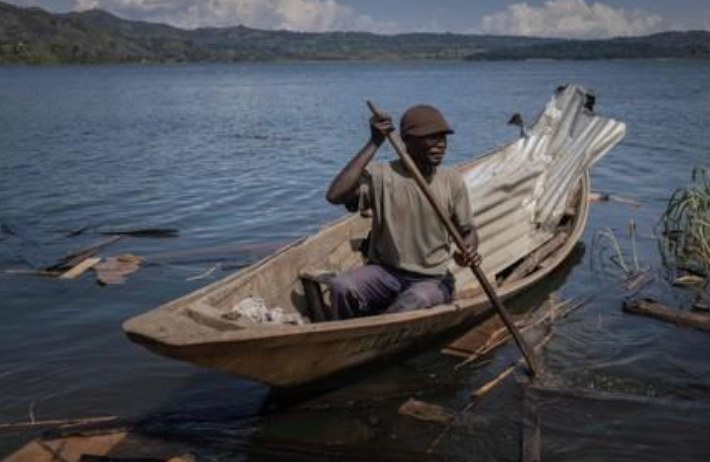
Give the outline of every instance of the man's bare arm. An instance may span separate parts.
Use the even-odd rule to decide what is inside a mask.
[[[365,145],[338,174],[331,183],[326,195],[326,199],[333,204],[343,204],[356,193],[360,178],[363,172],[385,139],[386,135],[394,129],[392,123],[391,117],[385,115],[379,119],[374,117],[370,120],[371,136]]]

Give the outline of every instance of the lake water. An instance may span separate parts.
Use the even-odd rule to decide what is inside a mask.
[[[538,304],[554,290],[562,297],[596,297],[556,327],[557,334],[545,351],[546,385],[618,393],[625,398],[614,402],[535,393],[542,423],[542,443],[545,460],[708,460],[710,449],[702,437],[710,422],[710,335],[621,313],[621,302],[629,293],[593,239],[606,226],[616,231],[624,252],[631,249],[626,233],[631,219],[636,222],[638,258],[660,281],[641,290],[672,305],[684,303],[688,295],[665,285],[653,231],[671,193],[688,182],[693,166],[710,163],[710,63],[678,61],[602,62],[440,63],[336,63],[0,68],[0,222],[20,235],[0,234],[0,270],[26,268],[22,254],[44,262],[102,238],[94,230],[158,227],[180,229],[175,239],[127,238],[106,248],[106,255],[130,252],[141,255],[219,246],[223,248],[287,241],[311,233],[345,212],[326,204],[322,196],[331,178],[368,139],[366,97],[397,116],[412,103],[429,102],[441,108],[457,131],[450,139],[448,163],[460,162],[514,138],[518,130],[505,124],[515,111],[531,122],[559,84],[578,82],[597,94],[597,111],[628,123],[628,136],[597,165],[592,173],[593,189],[640,200],[640,209],[618,203],[594,204],[580,251],[564,271],[515,303],[520,308]],[[310,441],[345,441],[358,447],[421,453],[442,428],[397,416],[397,407],[410,395],[457,410],[468,404],[468,393],[515,359],[514,347],[502,349],[489,369],[451,373],[454,361],[431,350],[353,378],[340,389],[287,410],[263,410],[271,395],[267,386],[158,357],[129,342],[119,327],[125,319],[189,292],[235,270],[218,270],[206,279],[187,280],[213,267],[216,260],[205,256],[144,267],[121,285],[100,287],[89,274],[71,281],[0,272],[0,423],[103,415],[140,416],[182,412],[210,416],[226,408],[235,420],[248,415],[258,432]],[[435,451],[454,460],[517,460],[519,455],[521,391],[512,379],[461,417]],[[5,428],[0,431],[0,455],[8,454],[36,432]],[[222,266],[245,264],[255,255],[238,254]],[[91,229],[73,238],[65,235],[86,225]],[[254,461],[263,456],[233,450]],[[379,159],[393,158],[391,150],[384,150]]]

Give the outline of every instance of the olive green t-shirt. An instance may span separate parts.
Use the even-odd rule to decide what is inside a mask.
[[[446,229],[412,177],[398,159],[388,163],[371,163],[362,175],[359,193],[359,207],[361,211],[372,209],[372,232],[368,255],[370,261],[399,269],[432,276],[445,275],[451,255],[451,240]],[[455,170],[439,166],[427,181],[434,196],[462,233],[472,228],[472,214],[468,191],[461,175]]]

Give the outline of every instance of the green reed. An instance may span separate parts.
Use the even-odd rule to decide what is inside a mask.
[[[629,238],[631,245],[631,261],[627,261],[615,232],[610,227],[605,227],[597,231],[592,244],[592,253],[594,254],[596,249],[600,249],[600,255],[608,252],[609,248],[603,244],[603,241],[610,245],[611,255],[608,259],[619,268],[627,278],[638,274],[641,270],[638,259],[635,240],[636,236],[636,224],[632,219],[629,225]]]
[[[661,255],[666,265],[686,269],[704,274],[710,273],[710,168],[702,166],[693,170],[691,183],[687,187],[676,190],[670,197],[660,222],[662,229],[660,243]]]

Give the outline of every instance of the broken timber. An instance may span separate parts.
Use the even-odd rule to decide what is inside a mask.
[[[100,231],[100,234],[109,235],[116,235],[136,237],[165,238],[177,237],[179,233],[178,229],[164,228],[147,228],[143,229]]]
[[[651,317],[679,325],[691,327],[705,331],[710,331],[710,315],[701,313],[696,313],[685,311],[680,309],[668,308],[651,299],[641,299],[637,300],[625,300],[623,306],[623,310],[629,313],[643,315]]]
[[[511,273],[502,284],[510,284],[519,281],[536,269],[545,259],[558,249],[563,246],[569,237],[567,233],[559,233],[545,244],[531,254],[518,266]]]
[[[72,252],[54,264],[42,269],[50,271],[64,270],[69,269],[79,264],[88,258],[93,257],[97,254],[100,249],[108,245],[123,239],[123,236],[113,236],[102,240],[88,246]]]
[[[86,271],[97,265],[101,261],[101,257],[91,257],[87,258],[80,263],[63,273],[58,277],[61,279],[74,279],[78,277]]]

